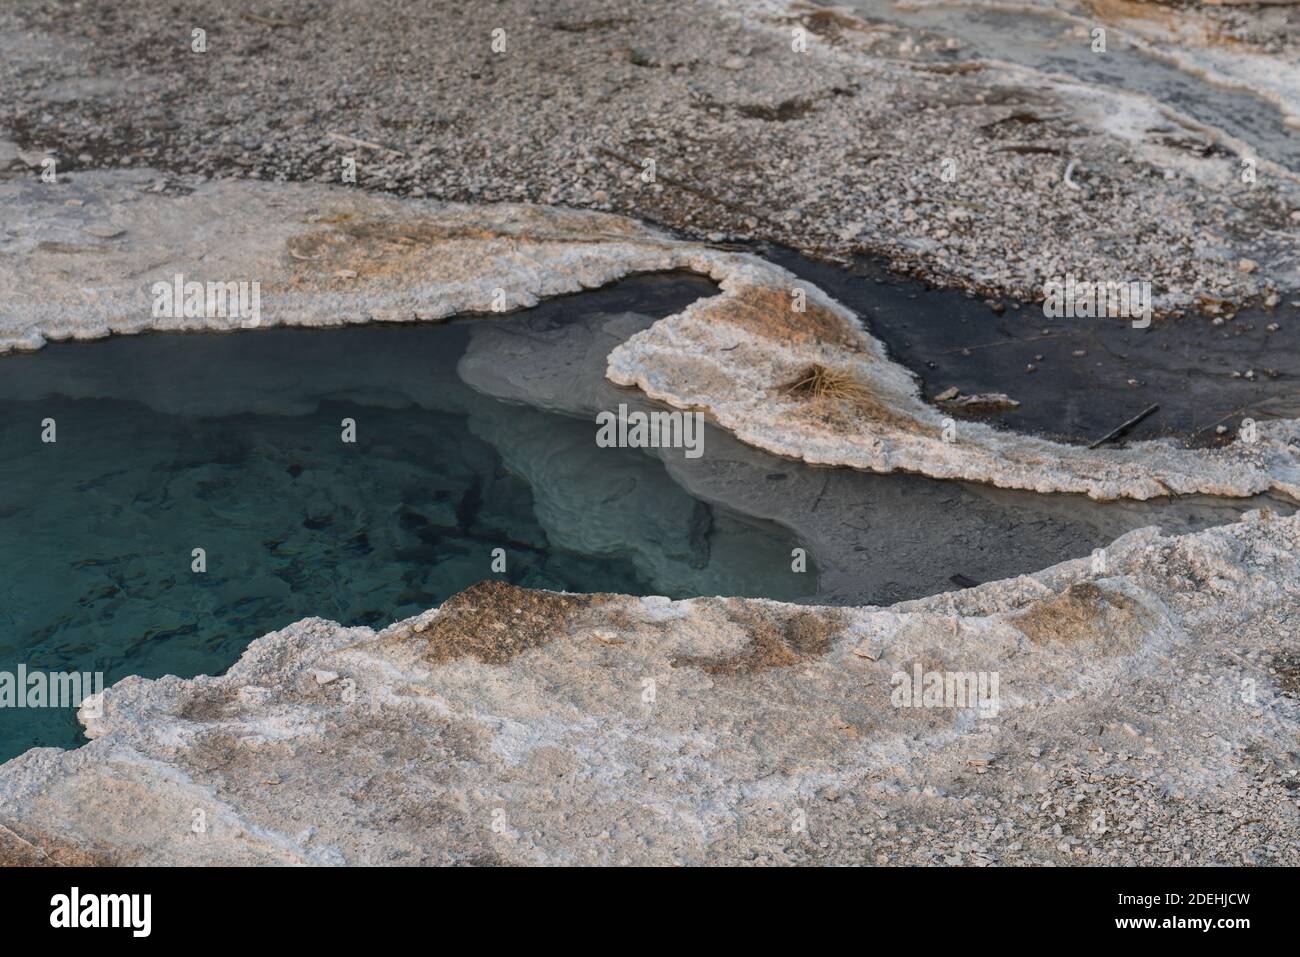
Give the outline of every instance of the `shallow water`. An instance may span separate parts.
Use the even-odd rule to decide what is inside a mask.
[[[108,684],[128,675],[219,673],[233,663],[253,638],[308,616],[376,626],[414,614],[487,577],[550,589],[670,595],[739,595],[818,603],[885,604],[1035,570],[1087,554],[1133,528],[1156,524],[1176,533],[1230,521],[1251,505],[1283,503],[1200,499],[1108,504],[921,478],[809,467],[752,449],[710,426],[701,456],[596,447],[593,411],[649,403],[603,379],[607,353],[628,336],[716,288],[702,278],[644,276],[503,318],[451,324],[268,330],[209,335],[160,334],[51,345],[36,354],[0,357],[0,629],[0,670],[103,671]],[[75,746],[83,740],[73,710],[0,708],[0,760],[37,745]],[[859,298],[887,290],[859,277],[847,279]],[[57,443],[40,441],[44,419],[56,420]],[[343,419],[356,421],[356,443],[341,441]],[[205,549],[206,572],[192,571],[193,549]],[[805,572],[791,567],[794,548],[807,551]],[[495,548],[505,551],[506,572],[491,569]]]
[[[1092,84],[1150,95],[1199,121],[1218,128],[1252,146],[1258,153],[1294,171],[1300,171],[1300,142],[1277,107],[1267,99],[1244,90],[1226,88],[1121,41],[1117,30],[1110,30],[1106,54],[1092,53],[1090,36],[1073,35],[1074,23],[1051,13],[975,9],[958,4],[912,9],[902,8],[886,0],[849,0],[848,5],[868,19],[921,29],[956,38],[965,45],[952,55],[956,59],[982,58],[1005,61]]]
[[[419,612],[486,577],[549,589],[671,595],[738,594],[794,599],[814,590],[816,573],[790,574],[791,535],[774,523],[741,517],[694,499],[669,478],[660,460],[634,449],[594,449],[595,424],[521,408],[471,393],[454,370],[470,336],[469,324],[199,335],[164,334],[50,346],[38,354],[0,358],[0,666],[0,670],[103,671],[108,684],[128,675],[217,673],[231,665],[251,639],[305,617],[322,616],[348,624],[379,625]],[[504,423],[535,443],[527,455],[589,470],[596,450],[606,480],[585,508],[561,509],[535,491],[492,442]],[[0,760],[37,745],[74,746],[81,734],[70,710],[0,708]],[[583,303],[635,308],[654,289],[658,310],[679,308],[711,285],[635,280]],[[584,523],[584,510],[633,517],[603,539],[565,527]],[[567,300],[541,308],[529,321],[561,320],[576,308]],[[41,442],[42,419],[55,419],[57,442]],[[357,422],[356,443],[341,441],[345,417]],[[206,573],[191,571],[195,547],[206,550]],[[506,573],[491,570],[495,548],[505,551]]]
[[[1088,554],[1131,530],[1153,524],[1174,535],[1234,521],[1247,508],[1266,506],[1287,515],[1293,504],[1264,496],[1248,501],[1194,496],[1137,502],[1100,503],[1077,495],[1044,495],[963,482],[934,480],[911,474],[875,474],[843,468],[812,467],[750,448],[719,429],[706,431],[705,454],[696,460],[669,454],[663,460],[671,476],[697,498],[738,513],[766,518],[793,530],[819,568],[815,602],[826,604],[885,604],[1030,572]],[[592,312],[559,326],[522,317],[518,326],[479,324],[457,371],[478,391],[589,420],[592,412],[624,402],[637,408],[648,405],[634,391],[620,389],[603,379],[607,353],[651,322],[646,317]],[[522,455],[514,459],[536,475],[534,484],[546,497],[572,498],[575,488],[604,481],[599,464],[553,482],[537,456]],[[846,273],[842,281],[865,306],[917,286],[906,282],[894,290]],[[946,313],[914,308],[916,323],[952,321]],[[515,446],[502,429],[495,429],[501,447]],[[617,524],[616,516],[600,520],[601,526]]]
[[[919,282],[891,274],[877,261],[862,259],[849,269],[813,261],[787,248],[757,246],[755,252],[818,285],[861,316],[867,329],[884,344],[892,358],[916,374],[928,399],[954,385],[965,395],[999,391],[1022,403],[1018,409],[978,418],[1006,428],[1077,444],[1089,444],[1154,403],[1160,407],[1127,435],[1130,441],[1170,436],[1193,446],[1230,442],[1243,419],[1300,418],[1300,310],[1289,304],[1300,294],[1288,295],[1275,310],[1251,307],[1218,325],[1203,315],[1155,321],[1145,330],[1115,318],[1046,319],[1040,305],[1007,302],[1000,315],[981,300],[957,290],[930,288]],[[1215,432],[1219,424],[1230,430],[1224,437]]]

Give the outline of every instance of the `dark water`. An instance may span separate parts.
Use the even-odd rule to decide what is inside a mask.
[[[39,353],[0,360],[0,670],[103,671],[107,685],[127,675],[219,673],[233,663],[251,639],[305,617],[322,616],[352,625],[382,625],[428,608],[477,581],[492,577],[539,588],[671,595],[741,594],[793,599],[811,590],[816,576],[790,574],[791,536],[773,523],[742,518],[691,497],[668,477],[661,460],[634,449],[596,449],[594,423],[503,403],[470,391],[455,375],[470,324],[200,335],[161,334],[50,346]],[[652,276],[584,297],[551,303],[528,314],[530,324],[562,323],[584,309],[643,307],[665,315],[714,287],[694,279],[668,287]],[[82,738],[72,710],[0,708],[0,760],[38,745],[75,746]],[[611,478],[566,502],[566,471],[597,469]],[[503,454],[545,460],[538,488],[506,465]],[[41,442],[41,422],[55,419],[57,442]],[[356,420],[356,443],[342,442],[342,420]],[[492,572],[493,549],[505,549],[506,572]],[[196,547],[206,551],[206,572],[191,570]]]
[[[819,286],[860,315],[869,331],[885,344],[891,357],[918,375],[925,396],[931,398],[953,385],[966,394],[1001,392],[1022,403],[1018,409],[979,418],[1006,428],[1077,444],[1091,443],[1154,403],[1160,409],[1127,434],[1131,441],[1169,436],[1189,445],[1207,445],[1231,441],[1242,419],[1300,418],[1300,310],[1290,305],[1300,294],[1288,295],[1277,309],[1251,308],[1218,325],[1202,315],[1156,321],[1142,330],[1121,319],[1047,319],[1040,305],[1005,302],[1001,314],[961,291],[934,288],[890,274],[880,263],[863,259],[849,269],[813,261],[786,248],[761,246],[755,251]],[[1221,438],[1214,430],[1219,424],[1231,430]]]
[[[1033,571],[1092,552],[1132,529],[1154,524],[1176,534],[1234,520],[1244,509],[1265,505],[1289,513],[1286,502],[1192,498],[1110,503],[894,475],[812,467],[765,454],[710,426],[702,457],[597,447],[593,411],[648,402],[602,379],[608,351],[653,321],[717,290],[699,277],[646,276],[506,317],[454,324],[265,330],[213,335],[159,334],[53,345],[33,355],[0,356],[0,671],[103,671],[107,685],[128,675],[221,673],[252,639],[305,617],[320,616],[353,625],[382,625],[429,608],[477,581],[494,577],[537,588],[672,596],[731,595],[833,604],[885,604]],[[815,264],[774,250],[770,255],[859,310],[904,358],[941,354],[933,345],[987,319],[976,303],[909,283]],[[0,760],[37,745],[74,746],[83,740],[73,710],[0,708]],[[45,419],[56,421],[57,443],[40,441]],[[998,366],[976,363],[973,368],[995,386]],[[806,549],[806,571],[791,568],[795,547]],[[342,442],[343,420],[355,422],[356,442]],[[194,549],[205,550],[206,571],[193,571]],[[504,550],[506,571],[493,571],[494,549]],[[1064,401],[1074,402],[1074,384],[1062,378]],[[1042,403],[1063,401],[1044,389]]]

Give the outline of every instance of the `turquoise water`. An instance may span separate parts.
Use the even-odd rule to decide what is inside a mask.
[[[735,515],[692,498],[669,478],[661,461],[635,449],[596,449],[594,423],[504,403],[471,391],[455,374],[472,324],[266,331],[233,335],[162,334],[50,346],[38,354],[0,358],[0,670],[103,671],[107,685],[128,675],[220,673],[256,638],[307,616],[321,616],[352,625],[382,625],[428,608],[477,581],[493,577],[540,588],[670,595],[739,594],[793,599],[816,575],[790,575],[791,538],[779,526]],[[0,708],[0,760],[37,745],[75,746],[84,740],[73,710]],[[575,309],[610,307],[656,287],[632,282],[619,293],[565,300],[528,313],[528,323],[561,322]],[[44,419],[55,419],[57,442],[40,441]],[[356,422],[356,443],[342,442],[343,419]],[[493,549],[505,549],[506,572],[492,571]],[[195,548],[206,550],[206,572],[191,570]],[[669,295],[655,311],[680,307]]]
[[[1287,502],[1193,498],[1107,503],[927,479],[813,467],[761,453],[710,426],[701,458],[597,446],[593,411],[646,401],[603,380],[607,352],[653,320],[715,290],[703,279],[646,276],[506,317],[453,324],[262,330],[219,335],[156,334],[49,346],[36,354],[0,357],[0,679],[19,670],[103,672],[108,685],[131,674],[149,677],[222,673],[255,637],[310,616],[378,627],[436,605],[487,577],[539,588],[672,596],[731,595],[834,604],[885,604],[1028,572],[1087,554],[1134,528],[1155,524],[1174,534],[1232,521],[1249,506],[1291,512]],[[85,739],[72,709],[0,708],[0,760],[39,745],[74,747]],[[806,572],[792,569],[793,548],[807,550]],[[55,420],[57,442],[42,442],[42,421]],[[355,423],[356,442],[341,441],[345,419]],[[205,550],[206,571],[193,571],[194,549]],[[493,571],[495,549],[505,553],[505,572]]]

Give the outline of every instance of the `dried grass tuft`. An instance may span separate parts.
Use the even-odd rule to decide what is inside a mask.
[[[831,399],[860,400],[868,398],[870,394],[866,387],[849,373],[828,368],[819,364],[813,364],[804,370],[792,381],[780,387],[782,392],[788,395],[812,399]]]

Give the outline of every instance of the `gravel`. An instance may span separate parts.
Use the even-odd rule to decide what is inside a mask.
[[[60,170],[148,166],[165,172],[158,189],[186,189],[198,176],[341,182],[345,160],[355,160],[357,188],[472,202],[523,201],[624,212],[708,241],[768,238],[829,259],[871,252],[933,280],[1023,299],[1040,298],[1044,280],[1067,273],[1106,280],[1150,279],[1159,308],[1177,311],[1210,301],[1246,302],[1297,288],[1296,178],[1261,161],[1255,185],[1238,181],[1238,144],[1143,97],[968,58],[959,39],[763,0],[736,3],[597,0],[438,5],[428,11],[393,2],[265,2],[254,16],[213,0],[179,0],[161,11],[149,0],[128,0],[93,10],[66,0],[18,0],[0,14],[0,126],[28,155],[57,157]],[[35,175],[21,159],[0,155],[0,175]],[[792,51],[793,29],[807,29],[807,53]],[[206,53],[190,50],[194,29],[206,30]],[[505,51],[492,52],[494,30],[505,30]]]

